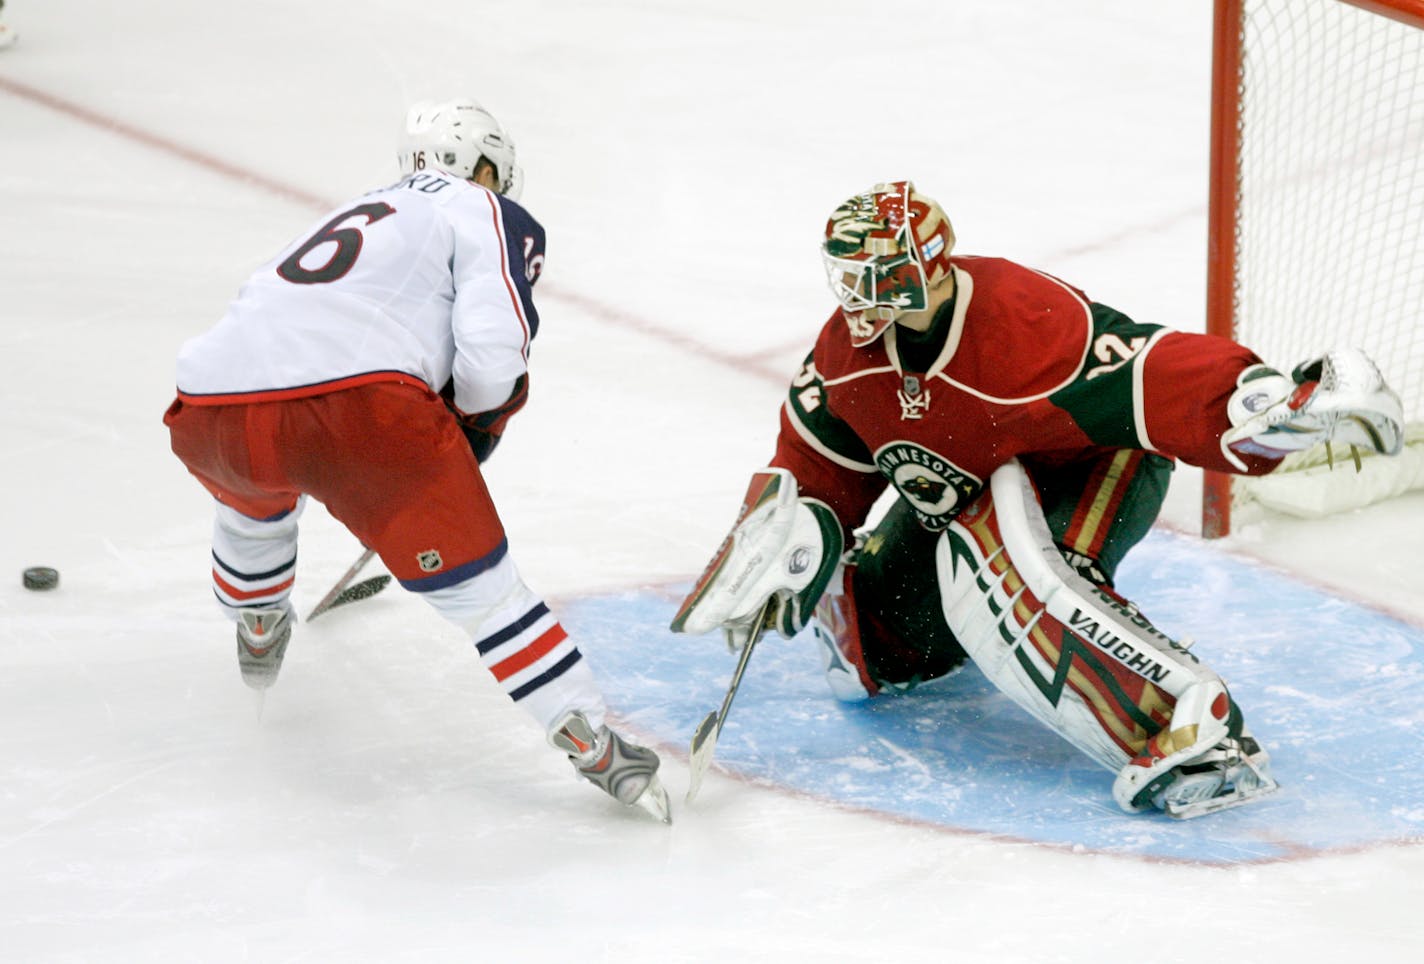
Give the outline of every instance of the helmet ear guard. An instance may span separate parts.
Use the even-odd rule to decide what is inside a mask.
[[[458,98],[445,102],[418,102],[408,109],[403,137],[398,153],[398,161],[402,175],[430,168],[436,168],[468,180],[474,178],[480,161],[485,160],[495,169],[499,193],[516,200],[522,188],[523,174],[517,163],[515,144],[492,114],[471,98]]]
[[[826,224],[822,255],[830,287],[842,307],[855,348],[871,344],[894,320],[907,311],[923,310],[928,304],[928,290],[948,275],[952,267],[949,257],[955,241],[952,225],[937,202],[916,192],[911,181],[881,183],[839,205]]]

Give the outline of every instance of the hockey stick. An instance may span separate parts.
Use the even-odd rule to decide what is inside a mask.
[[[748,639],[742,649],[720,709],[710,714],[699,724],[691,742],[689,756],[689,784],[685,799],[690,804],[699,790],[704,775],[711,762],[717,741],[753,650],[770,623],[775,600],[769,599],[752,624]]]
[[[386,574],[373,577],[352,585],[351,581],[374,555],[374,551],[366,548],[357,560],[305,618],[309,622],[330,609],[375,595],[384,589],[391,580],[391,576]]]

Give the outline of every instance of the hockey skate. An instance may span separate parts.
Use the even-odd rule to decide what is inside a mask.
[[[1249,733],[1243,730],[1239,737],[1228,737],[1203,754],[1159,772],[1142,781],[1151,772],[1135,761],[1127,766],[1114,785],[1114,794],[1125,809],[1142,810],[1155,806],[1174,818],[1187,819],[1248,803],[1279,788],[1279,784],[1270,774],[1269,755]],[[1124,793],[1131,788],[1130,798]]]
[[[292,612],[289,606],[241,609],[236,634],[239,667],[244,682],[255,690],[265,690],[275,683],[291,634]]]
[[[549,736],[550,743],[567,754],[578,773],[623,804],[640,807],[664,823],[671,823],[671,810],[667,794],[656,775],[660,760],[652,750],[628,743],[605,725],[594,731],[583,713],[574,710],[556,724]]]

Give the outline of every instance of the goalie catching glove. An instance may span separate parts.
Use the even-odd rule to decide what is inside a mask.
[[[1227,408],[1233,427],[1221,438],[1226,457],[1245,472],[1237,452],[1276,458],[1323,443],[1340,443],[1386,455],[1398,455],[1403,445],[1403,413],[1400,398],[1385,383],[1377,367],[1362,351],[1342,348],[1296,366],[1290,378],[1264,365],[1251,366],[1242,373]]]
[[[841,524],[829,506],[817,500],[799,497],[795,477],[786,469],[768,468],[754,474],[733,528],[680,607],[671,625],[672,631],[697,635],[723,628],[730,650],[740,650],[767,626],[774,626],[784,637],[791,638],[805,626],[840,561],[844,540]]]

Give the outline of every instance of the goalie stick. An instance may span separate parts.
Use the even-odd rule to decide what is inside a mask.
[[[305,618],[309,622],[330,609],[373,596],[382,591],[391,582],[391,576],[385,573],[351,585],[351,581],[374,555],[374,551],[366,548],[362,554]]]
[[[741,652],[722,703],[719,710],[709,714],[698,726],[691,742],[689,754],[689,784],[685,799],[690,804],[699,790],[704,775],[711,762],[717,741],[750,658],[753,649],[772,622],[775,601],[774,597],[767,601],[751,625],[748,638]],[[736,631],[728,629],[729,638]]]

